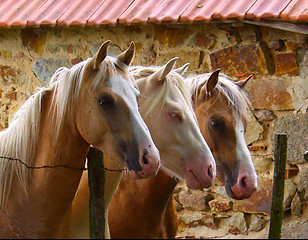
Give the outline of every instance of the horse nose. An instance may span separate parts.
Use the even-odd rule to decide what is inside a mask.
[[[209,182],[213,183],[214,180],[216,175],[215,173],[213,164],[211,163],[208,167],[206,174],[208,179],[209,179]]]
[[[257,189],[257,181],[255,177],[247,175],[248,174],[242,174],[244,175],[239,175],[237,183],[231,188],[232,191],[235,199],[239,199],[249,198]]]
[[[156,175],[160,166],[160,162],[159,155],[155,149],[152,150],[151,148],[144,148],[142,154],[142,155],[139,160],[139,163],[143,169],[139,172],[138,173],[144,177],[148,177]]]

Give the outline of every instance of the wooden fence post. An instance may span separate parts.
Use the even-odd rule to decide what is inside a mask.
[[[281,231],[283,216],[283,200],[284,196],[285,174],[286,165],[287,149],[287,134],[276,134],[275,137],[274,166],[273,188],[272,195],[271,213],[270,222],[269,235],[269,239],[281,239]]]
[[[105,239],[105,229],[104,206],[104,191],[105,173],[103,159],[103,153],[96,149],[91,147],[87,156],[88,160],[88,174],[90,194],[89,203],[89,215],[90,237],[92,239]]]

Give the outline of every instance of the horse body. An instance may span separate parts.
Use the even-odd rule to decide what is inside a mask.
[[[127,162],[128,168],[132,170],[137,178],[148,177],[156,173],[160,163],[158,152],[144,123],[137,110],[136,96],[138,94],[130,81],[125,68],[125,61],[131,61],[131,49],[115,59],[106,56],[109,42],[105,42],[95,56],[70,68],[60,68],[53,76],[48,88],[42,88],[29,99],[17,112],[14,119],[8,128],[0,132],[0,154],[1,158],[0,167],[0,204],[1,208],[0,219],[1,238],[54,238],[58,236],[62,221],[74,198],[83,170],[87,153],[91,144],[101,150],[111,151],[117,159]],[[120,81],[130,99],[123,99],[111,84]],[[114,126],[111,119],[120,125]],[[147,155],[142,151],[147,148]],[[127,150],[128,145],[132,151]]]
[[[134,199],[139,199],[141,209],[145,205],[151,205],[156,202],[156,198],[152,198],[152,194],[158,191],[161,198],[162,202],[167,201],[170,197],[170,193],[176,184],[175,178],[185,179],[187,186],[197,189],[211,186],[216,174],[216,168],[215,163],[209,148],[204,140],[198,127],[191,103],[191,98],[185,87],[184,79],[177,73],[170,72],[175,64],[174,58],[161,68],[147,69],[136,70],[135,75],[138,88],[141,94],[138,100],[139,110],[143,118],[150,130],[154,141],[159,150],[162,161],[162,170],[168,174],[166,178],[170,179],[175,185],[167,189],[156,182],[153,190],[150,186],[139,191],[137,186],[142,185],[142,180],[136,181],[124,175],[123,178],[127,179],[124,185],[120,185],[119,188],[129,189],[132,191],[128,198],[124,200],[128,196],[122,195],[120,191],[112,199],[123,199],[124,204],[116,207],[113,214],[122,216],[122,213],[129,218],[121,218],[127,225],[132,214],[138,213],[142,215],[144,213],[133,210],[139,206],[135,204],[130,206]],[[88,218],[89,214],[84,214],[85,221],[80,222],[75,216],[79,213],[80,204],[74,204],[83,201],[86,205],[90,194],[83,189],[87,187],[87,178],[83,177],[77,194],[72,206],[72,237],[77,238],[85,238],[89,237],[89,232],[80,233],[79,229],[84,229],[84,225],[88,226]],[[159,219],[155,218],[156,214],[153,213],[153,224],[144,222],[140,222],[140,226],[134,222],[134,229],[138,229],[137,233],[148,233]],[[115,191],[115,189],[109,189],[105,185],[105,195],[108,199],[105,203],[105,215],[107,220],[107,215],[110,197]],[[162,203],[160,207],[156,206],[152,210],[157,212],[164,210],[165,205]],[[105,180],[108,184],[110,174],[116,173],[110,173],[107,169]],[[107,155],[104,159],[104,163],[108,164],[110,160]],[[152,185],[152,178],[147,180],[148,185]],[[118,181],[121,177],[121,173],[117,173]],[[149,74],[143,77],[144,72],[149,71]],[[127,234],[124,230],[120,232]],[[86,209],[87,205],[81,208]],[[162,175],[161,171],[157,174]],[[138,220],[138,216],[134,219]],[[156,234],[150,235],[154,237]]]
[[[202,134],[212,150],[217,166],[217,177],[225,183],[226,190],[230,197],[237,199],[248,198],[256,190],[257,184],[257,178],[248,149],[245,143],[244,136],[245,118],[248,100],[240,89],[247,80],[237,86],[225,76],[218,76],[218,71],[217,73],[194,76],[186,79],[187,87],[190,89],[195,111]],[[109,219],[110,233],[112,238],[175,238],[178,226],[178,222],[177,215],[173,200],[172,193],[177,182],[164,173],[161,170],[158,175],[151,178],[151,185],[148,179],[134,182],[127,178],[122,178],[117,191],[109,207]],[[125,206],[129,202],[129,207],[124,216],[118,210],[120,206]],[[138,184],[138,190],[136,191],[144,194],[136,194],[138,197],[132,192]],[[125,221],[129,215],[130,221]],[[164,196],[157,193],[164,192]],[[140,229],[146,229],[146,231],[140,231]],[[135,201],[133,206],[132,198]],[[138,230],[135,228],[138,223]]]

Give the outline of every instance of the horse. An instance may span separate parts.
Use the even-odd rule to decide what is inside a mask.
[[[147,70],[142,67],[136,67],[131,71],[136,79],[137,86],[141,94],[138,100],[139,110],[151,133],[153,139],[160,152],[162,165],[158,175],[163,171],[172,179],[184,179],[188,187],[194,189],[206,188],[212,186],[216,173],[216,167],[212,154],[200,132],[192,106],[191,97],[185,86],[184,78],[180,74],[171,71],[174,66],[176,58],[166,63],[164,66],[151,71],[151,74],[147,74]],[[135,197],[139,197],[143,199],[141,204],[152,206],[152,195],[147,191],[154,191],[159,197],[166,198],[171,197],[167,193],[164,187],[158,185],[154,186],[155,190],[150,187],[152,178],[148,178],[147,185],[149,189],[143,188],[141,193],[138,189],[138,185],[144,183],[123,174],[123,178],[127,179],[127,184],[132,184],[134,187],[129,199],[119,191],[113,199],[121,199],[124,204],[116,207],[113,211],[121,216],[128,222],[132,216],[134,220],[139,217],[129,215],[136,214],[131,212],[129,200],[138,208],[134,201]],[[86,210],[88,205],[89,193],[86,173],[84,173],[72,206],[72,213],[71,220],[72,222],[71,237],[76,238],[89,238],[89,214]],[[120,181],[122,174],[113,172],[106,171],[105,183],[105,208],[107,214],[109,204],[111,200],[110,188],[108,182],[111,174],[117,174]],[[138,227],[139,222],[135,222],[135,229],[139,232],[149,231],[147,228]],[[155,206],[151,211],[158,211],[159,206]],[[112,162],[104,158],[104,163]],[[112,191],[112,196],[116,189],[115,187]],[[141,205],[142,211],[145,206]],[[106,220],[109,215],[105,214]],[[109,231],[106,227],[105,231]]]
[[[189,90],[200,129],[214,156],[217,167],[217,178],[224,183],[227,194],[234,199],[242,199],[250,197],[257,187],[257,178],[249,151],[245,143],[244,137],[244,133],[247,122],[246,117],[250,104],[247,96],[242,89],[250,78],[235,83],[229,80],[227,76],[216,72],[191,76],[185,79],[186,86]],[[123,177],[109,207],[109,221],[110,233],[112,238],[130,238],[134,239],[143,238],[166,238],[171,239],[176,237],[178,225],[178,220],[173,197],[173,191],[177,183],[177,179],[171,178],[162,171],[160,171],[154,178],[134,182],[127,178]],[[182,75],[187,67],[187,65],[173,71],[179,71]],[[124,214],[118,211],[120,206],[128,209]]]
[[[91,145],[126,163],[128,169],[138,178],[148,177],[156,174],[160,164],[160,158],[159,153],[143,120],[138,111],[137,98],[139,93],[134,86],[133,78],[128,70],[128,66],[131,62],[135,53],[135,47],[132,42],[129,48],[116,57],[107,56],[110,41],[105,41],[95,55],[70,68],[59,68],[53,75],[48,86],[38,89],[18,110],[8,128],[0,132],[0,220],[1,238],[53,238],[57,237],[64,217],[74,198],[85,164],[86,156]]]

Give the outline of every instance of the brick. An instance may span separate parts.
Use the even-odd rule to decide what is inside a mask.
[[[265,56],[260,46],[252,44],[251,45],[230,47],[220,50],[210,54],[210,58],[212,69],[216,69],[220,68],[224,73],[233,75],[236,74],[268,74]]]
[[[251,213],[262,213],[268,215],[269,215],[271,210],[272,192],[272,180],[270,179],[262,178],[258,178],[258,186],[259,186],[256,192],[254,192],[250,198],[241,200],[235,200],[233,203],[233,210],[238,212]]]
[[[37,53],[41,53],[43,50],[43,49],[46,39],[47,32],[43,31],[39,31],[31,28],[26,28],[28,29],[22,29],[21,31],[21,35],[22,43],[24,47],[28,47],[31,51],[33,51]]]
[[[274,57],[275,59],[275,69],[276,67],[275,74],[277,75],[281,75],[288,74],[294,76],[298,75],[298,68],[297,66],[295,53],[291,52],[288,52],[284,53],[276,53]]]

